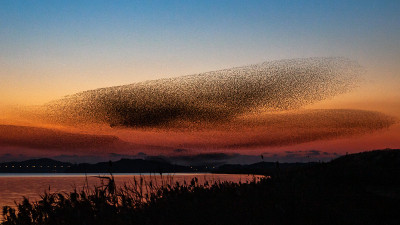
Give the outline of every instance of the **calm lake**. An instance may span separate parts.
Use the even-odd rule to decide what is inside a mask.
[[[0,207],[6,206],[6,205],[15,207],[14,201],[21,202],[23,195],[31,200],[38,200],[40,196],[46,191],[55,192],[69,192],[75,189],[80,190],[86,186],[92,187],[101,185],[101,179],[97,176],[107,176],[107,174],[0,174]],[[255,177],[252,175],[230,174],[198,174],[178,173],[176,174],[164,174],[161,176],[158,174],[114,174],[115,180],[117,186],[127,183],[132,183],[134,179],[139,180],[141,176],[144,181],[155,181],[159,184],[163,182],[173,183],[178,182],[182,183],[185,181],[190,182],[192,178],[197,177],[201,185],[206,181],[211,182],[220,181],[241,182],[252,181]]]

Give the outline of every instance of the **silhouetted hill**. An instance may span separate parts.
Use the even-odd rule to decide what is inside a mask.
[[[20,162],[12,162],[0,163],[0,173],[106,173],[110,172],[117,173],[151,173],[198,172],[226,173],[239,174],[252,174],[273,175],[279,172],[284,174],[288,173],[293,174],[306,172],[318,176],[322,176],[326,179],[341,181],[350,180],[355,180],[358,182],[371,183],[375,182],[389,184],[400,183],[400,150],[393,149],[387,149],[359,153],[342,156],[327,163],[318,163],[314,162],[306,163],[293,163],[261,162],[247,165],[235,164],[227,164],[214,168],[207,166],[190,166],[174,165],[165,160],[147,159],[123,159],[113,162],[102,162],[94,164],[84,163],[78,164],[74,164],[45,158],[41,159],[33,159]]]
[[[104,162],[93,164],[79,164],[74,166],[67,169],[66,172],[77,173],[87,172],[88,173],[106,173],[110,172],[115,173],[123,173],[127,172],[142,173],[155,173],[186,172],[193,172],[193,170],[186,166],[174,165],[167,162],[153,160],[133,159],[122,159],[115,162]]]
[[[352,154],[342,156],[335,159],[331,161],[331,163],[340,166],[381,166],[386,168],[393,167],[398,167],[400,164],[400,149],[385,149],[383,150],[378,150],[363,152]]]
[[[85,163],[77,164],[67,163],[45,158],[40,159],[34,159],[18,162],[12,162],[0,163],[0,173],[110,173],[108,172],[117,173],[164,173],[187,172],[207,172],[206,167],[199,166],[197,167],[190,167],[172,164],[166,161],[156,160],[130,159],[123,159],[113,162],[102,162],[94,164]]]
[[[386,149],[384,150],[377,150],[346,155],[333,160],[329,163],[321,164],[316,168],[312,168],[313,172],[323,174],[322,175],[338,182],[352,183],[356,182],[371,185],[377,184],[382,185],[389,185],[400,184],[400,149]]]

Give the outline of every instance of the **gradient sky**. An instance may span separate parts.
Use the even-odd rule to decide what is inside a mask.
[[[396,0],[334,1],[155,1],[14,1],[2,0],[0,4],[0,113],[6,112],[10,107],[41,104],[71,94],[91,89],[128,84],[140,81],[198,73],[280,59],[328,56],[342,56],[358,61],[367,71],[364,81],[357,90],[310,106],[307,108],[348,108],[379,111],[400,118],[400,47],[400,2]],[[385,132],[369,136],[370,143],[366,145],[364,139],[349,141],[334,140],[331,144],[308,143],[290,149],[327,149],[334,152],[336,148],[347,149],[367,149],[390,147],[400,147],[400,129],[398,123]],[[3,113],[0,122],[8,124],[14,123]]]

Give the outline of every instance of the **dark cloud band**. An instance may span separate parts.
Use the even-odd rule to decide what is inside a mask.
[[[114,136],[104,135],[95,135],[71,133],[67,132],[44,128],[23,126],[5,125],[0,125],[0,147],[12,146],[41,149],[63,149],[67,150],[80,149],[107,148],[122,144],[122,141],[118,138]]]
[[[175,126],[167,130],[162,129],[150,136],[143,137],[142,143],[131,143],[120,140],[117,136],[105,135],[96,135],[73,133],[44,128],[6,125],[0,125],[0,147],[14,146],[18,147],[49,150],[81,151],[86,152],[87,150],[101,152],[135,152],[145,150],[169,150],[176,154],[186,154],[196,150],[241,149],[251,149],[278,146],[285,146],[315,141],[346,137],[368,133],[387,128],[396,122],[394,118],[378,112],[358,110],[304,110],[279,113],[269,113],[252,117],[234,119],[229,123],[218,123],[219,127],[213,123],[207,123],[199,124],[196,128]],[[181,137],[175,141],[179,144],[164,143],[163,136],[166,140],[171,129]],[[204,141],[186,137],[197,137],[206,134],[208,138]],[[152,139],[157,136],[157,141]]]

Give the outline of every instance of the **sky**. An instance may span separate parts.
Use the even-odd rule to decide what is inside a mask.
[[[256,155],[265,152],[274,152],[319,150],[334,153],[354,152],[379,148],[400,148],[400,126],[395,123],[386,128],[367,133],[320,140],[312,140],[302,143],[278,146],[265,145],[235,149],[222,149],[209,139],[237,139],[235,135],[212,135],[208,133],[189,132],[181,141],[176,137],[182,137],[181,133],[168,130],[144,131],[135,128],[83,127],[37,121],[33,116],[15,117],[18,113],[34,105],[42,105],[82,91],[201,73],[277,60],[316,57],[344,57],[358,62],[365,70],[361,81],[350,91],[302,106],[302,110],[330,110],[343,109],[377,111],[395,119],[400,118],[399,88],[400,76],[400,2],[394,1],[257,1],[13,1],[3,0],[0,4],[0,124],[48,129],[52,132],[69,132],[67,136],[77,133],[88,135],[109,135],[119,138],[118,149],[125,149],[123,154],[137,154],[139,150],[149,154],[170,154],[166,149],[173,150],[183,145],[188,147],[191,154],[215,152]],[[31,141],[16,137],[19,144],[11,144],[8,129],[16,128],[4,128],[0,154],[20,153],[25,155],[68,154],[107,154],[115,152],[115,147],[100,151],[76,150],[73,144],[69,149],[39,148]],[[194,141],[205,148],[193,147]],[[268,131],[278,136],[276,131]]]

